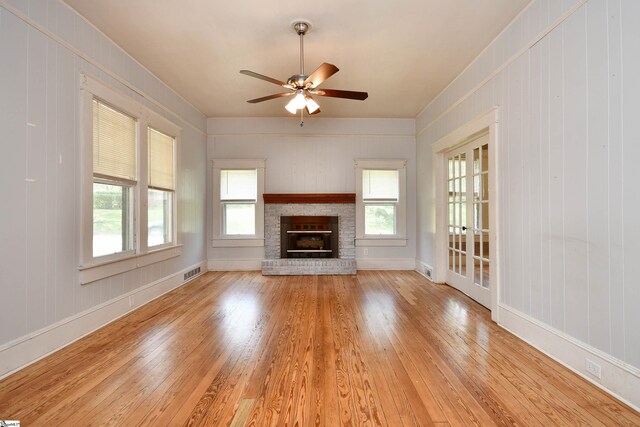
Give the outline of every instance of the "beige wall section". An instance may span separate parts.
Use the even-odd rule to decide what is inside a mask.
[[[204,116],[136,62],[61,1],[2,1],[0,5],[0,93],[0,127],[3,131],[0,176],[5,204],[0,223],[0,285],[0,352],[33,334],[104,305],[131,291],[173,275],[205,260],[205,207],[206,121]],[[78,279],[79,188],[80,146],[86,142],[79,138],[80,72],[90,74],[110,86],[142,103],[182,128],[181,142],[179,148],[180,168],[178,172],[178,235],[183,247],[181,256],[82,286]],[[106,316],[101,322],[112,320]]]
[[[390,266],[411,263],[410,269],[414,266],[416,241],[415,224],[415,191],[415,136],[414,119],[335,119],[307,118],[301,129],[297,118],[267,119],[208,119],[208,158],[266,158],[265,179],[265,193],[355,193],[355,159],[407,159],[407,231],[408,241],[405,247],[369,247],[365,256],[363,247],[357,248],[356,257],[374,266],[386,264]],[[213,248],[209,242],[208,259],[255,260],[264,258],[264,248]],[[212,227],[210,214],[212,200],[208,191],[208,226]],[[211,166],[210,161],[207,167],[208,181],[211,186]],[[208,239],[212,236],[209,230]]]

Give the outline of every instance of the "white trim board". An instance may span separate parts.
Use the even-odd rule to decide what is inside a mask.
[[[499,315],[499,325],[508,331],[603,390],[640,412],[640,370],[614,357],[603,352],[502,303],[498,305]],[[586,357],[601,366],[601,379],[597,379],[586,371]]]
[[[262,267],[262,258],[232,258],[228,259],[209,259],[207,262],[207,267],[209,271],[261,271]]]
[[[183,274],[200,266],[202,274],[206,271],[204,261],[186,268],[162,279],[152,282],[113,299],[72,316],[10,342],[0,347],[0,379],[5,377],[65,347],[161,296],[185,284],[199,276],[194,276],[187,281],[183,281]],[[134,305],[130,306],[130,297],[133,297]]]
[[[416,262],[414,258],[357,258],[357,270],[415,270],[416,266]]]
[[[291,126],[292,122],[298,122],[299,118],[292,116],[286,118],[278,117],[262,118],[258,117],[248,118],[217,118],[211,117],[207,119],[207,136],[246,135],[267,135],[285,137],[351,136],[356,137],[404,137],[415,138],[415,118],[401,119],[329,118],[315,118],[305,123],[305,127]]]
[[[357,269],[362,270],[415,270],[416,266],[416,262],[414,258],[357,258]],[[229,259],[209,259],[207,265],[209,271],[261,271],[262,267],[262,258],[231,258]]]

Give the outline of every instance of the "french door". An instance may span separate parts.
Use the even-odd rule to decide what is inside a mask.
[[[487,308],[491,309],[491,271],[493,248],[490,226],[489,159],[489,135],[486,134],[445,154],[446,162],[448,197],[448,217],[447,221],[448,237],[448,266],[446,278],[447,283],[463,292]]]

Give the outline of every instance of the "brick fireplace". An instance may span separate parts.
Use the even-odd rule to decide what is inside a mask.
[[[267,275],[304,275],[327,274],[356,274],[355,247],[355,193],[341,194],[265,194],[265,258],[262,263],[262,274]],[[287,247],[283,255],[283,234],[286,235],[287,243],[291,238],[301,242],[302,248],[294,249]],[[331,218],[322,220],[327,222],[324,226],[318,223],[319,217]],[[297,226],[292,227],[290,217],[296,217]],[[313,250],[318,251],[328,251],[329,244],[331,252],[308,252]],[[290,250],[307,252],[285,252]],[[328,234],[333,240],[329,241]]]

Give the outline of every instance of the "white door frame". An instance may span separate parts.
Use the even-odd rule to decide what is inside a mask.
[[[490,258],[491,302],[491,317],[494,322],[498,322],[498,302],[500,286],[500,278],[499,269],[502,264],[499,242],[498,216],[499,196],[497,191],[498,173],[498,135],[499,109],[495,108],[465,124],[437,141],[432,146],[436,188],[436,226],[434,280],[438,283],[445,283],[448,264],[448,231],[447,227],[448,211],[448,198],[445,171],[446,152],[464,144],[488,131],[489,139],[489,185],[490,199],[489,203],[490,239],[494,249]]]

